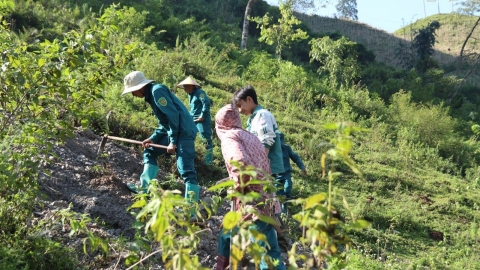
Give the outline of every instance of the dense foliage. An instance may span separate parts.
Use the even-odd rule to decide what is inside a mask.
[[[188,74],[196,77],[213,101],[212,114],[231,99],[231,92],[248,83],[254,85],[259,95],[259,102],[274,113],[287,141],[303,158],[310,173],[306,178],[294,173],[294,194],[299,205],[294,209],[310,228],[326,239],[327,245],[314,250],[316,258],[328,259],[330,265],[355,269],[479,269],[479,263],[480,147],[478,141],[480,102],[476,86],[466,85],[452,101],[452,89],[460,82],[456,76],[446,76],[440,65],[398,70],[376,63],[372,52],[346,38],[326,33],[313,33],[302,25],[287,30],[303,30],[312,38],[277,50],[279,42],[290,43],[285,40],[274,41],[272,46],[258,42],[260,32],[252,22],[248,50],[239,50],[243,12],[248,0],[184,0],[108,1],[93,0],[71,1],[19,1],[5,0],[0,3],[1,20],[0,43],[2,65],[0,71],[0,134],[2,155],[0,162],[0,269],[78,269],[76,253],[55,240],[34,233],[43,225],[27,226],[37,205],[31,203],[38,195],[38,168],[46,161],[54,143],[62,143],[77,126],[89,127],[99,133],[106,132],[134,139],[144,139],[157,123],[141,100],[119,99],[123,76],[132,70],[139,70],[171,88]],[[342,209],[346,226],[341,227],[352,241],[351,250],[337,250],[327,240],[335,239],[335,234],[325,236],[327,229],[305,216],[307,212],[337,223],[323,203]],[[200,172],[202,185],[208,186],[223,175],[220,149],[215,147],[215,171]],[[274,21],[282,17],[279,10],[260,0],[251,15],[263,17],[268,11]],[[154,202],[169,201],[168,207],[176,207],[175,193],[154,194]],[[350,231],[357,219],[366,219],[373,226],[357,232]],[[428,47],[418,47],[422,55],[429,55],[434,44],[430,37],[419,36]],[[162,245],[185,250],[179,253],[186,258],[192,248],[168,242]],[[150,220],[155,207],[140,212],[139,219]],[[430,237],[430,232],[440,232],[443,236],[439,243]],[[104,117],[111,110],[115,118],[105,126]],[[187,235],[195,239],[195,230],[184,224]],[[309,211],[304,211],[309,199],[314,201]],[[148,205],[145,200],[140,199],[136,207]],[[325,246],[335,255],[321,253]],[[132,255],[128,263],[133,264],[139,257]],[[292,236],[299,230],[291,224]],[[164,258],[173,265],[173,258]],[[141,241],[155,241],[153,237]],[[275,52],[283,57],[274,58]],[[194,265],[198,260],[189,258]]]

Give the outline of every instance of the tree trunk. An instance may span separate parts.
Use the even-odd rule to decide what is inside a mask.
[[[249,0],[246,7],[244,18],[242,34],[242,37],[240,49],[246,49],[247,43],[248,34],[249,22],[248,17],[249,17],[251,12],[251,8],[254,4],[257,1],[255,0]]]

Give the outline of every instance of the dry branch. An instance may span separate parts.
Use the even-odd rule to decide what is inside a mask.
[[[478,54],[476,59],[472,67],[464,77],[461,81],[457,88],[456,89],[454,93],[448,101],[449,102],[451,102],[454,96],[457,95],[460,89],[463,85],[466,80],[471,74],[474,70],[476,66],[480,61],[480,54]]]
[[[464,41],[462,45],[457,66],[457,70],[458,70],[462,61],[464,50],[465,52],[465,48],[468,42],[472,37],[473,33],[478,25],[480,21],[480,17],[479,16],[477,20],[474,24]]]
[[[464,41],[462,45],[457,64],[457,71],[459,71],[464,55],[465,48],[468,42],[471,38],[476,39],[471,36],[480,22],[480,16],[479,16]],[[452,100],[458,93],[468,77],[470,76],[479,62],[480,60],[480,54],[477,54],[477,57],[474,62],[471,68],[470,69],[461,81],[459,85],[457,87],[455,91],[448,101],[450,103]],[[469,56],[475,53],[471,53],[467,55]]]

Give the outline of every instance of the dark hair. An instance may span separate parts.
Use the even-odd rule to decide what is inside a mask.
[[[253,86],[252,85],[248,85],[244,87],[237,90],[234,94],[232,100],[234,106],[241,100],[246,100],[249,95],[252,99],[254,103],[258,105],[257,99],[257,95]]]

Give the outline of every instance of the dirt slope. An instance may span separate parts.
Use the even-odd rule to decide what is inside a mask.
[[[81,214],[88,214],[94,222],[87,224],[89,228],[97,234],[107,238],[113,239],[123,236],[127,241],[131,241],[135,231],[131,228],[134,217],[127,212],[127,208],[132,205],[132,193],[126,188],[125,183],[138,181],[142,168],[140,150],[133,147],[126,147],[109,141],[104,148],[109,157],[107,161],[96,161],[97,150],[102,138],[89,130],[75,132],[74,139],[68,139],[65,145],[55,146],[54,150],[57,156],[46,157],[52,162],[45,165],[45,172],[40,175],[41,189],[50,197],[44,201],[45,207],[36,212],[37,220],[33,222],[51,219],[58,210],[68,208],[69,204],[73,205],[72,210]],[[71,228],[67,225],[51,226],[45,229],[45,235],[62,241],[65,245],[78,249],[78,253],[89,269],[125,269],[124,259],[128,255],[126,251],[116,253],[112,251],[108,259],[95,263],[97,259],[94,254],[87,256],[82,253],[84,235],[68,236]],[[219,216],[215,216],[208,220],[207,225],[211,230],[202,237],[197,253],[203,265],[207,267],[214,268],[216,260],[217,237],[223,214],[228,212],[228,204],[219,209]],[[202,197],[207,196],[203,187]],[[158,178],[165,176],[161,171]],[[158,269],[162,269],[162,265],[158,265]]]
[[[136,231],[131,227],[135,219],[126,209],[133,204],[132,195],[124,183],[138,181],[142,169],[140,148],[123,146],[109,140],[105,146],[104,153],[108,154],[108,158],[97,160],[97,150],[103,138],[88,130],[77,130],[73,139],[68,139],[64,145],[59,145],[54,147],[55,156],[45,157],[44,171],[39,178],[41,190],[49,197],[38,201],[45,206],[35,212],[35,218],[32,223],[46,222],[42,234],[75,249],[81,263],[85,269],[126,269],[125,259],[128,255],[128,251],[125,247],[132,243]],[[88,215],[92,220],[86,226],[98,236],[108,239],[123,239],[120,243],[125,243],[123,247],[116,244],[110,245],[111,252],[107,258],[103,258],[97,253],[87,255],[83,251],[83,245],[86,235],[77,235],[69,236],[70,228],[69,223],[51,222],[58,219],[58,213],[69,207],[79,215]],[[217,215],[211,217],[205,223],[196,254],[203,266],[213,269],[216,267],[217,245],[217,238],[224,215],[230,210],[229,202],[225,202],[218,210]],[[206,192],[206,187],[202,187],[200,199],[204,200],[214,194]],[[298,245],[297,254],[304,254],[308,252]],[[160,170],[158,177],[160,180],[168,176]],[[160,263],[148,269],[164,269]],[[184,188],[178,178],[179,189]],[[161,262],[161,256],[152,257]],[[286,261],[288,254],[282,254]],[[111,241],[108,243],[119,243],[119,241]],[[252,269],[251,265],[243,269]],[[154,246],[152,252],[156,250]]]

